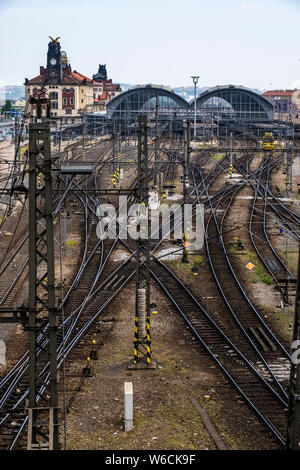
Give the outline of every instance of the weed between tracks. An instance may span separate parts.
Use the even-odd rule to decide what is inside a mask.
[[[252,270],[250,274],[250,279],[252,283],[256,283],[260,281],[264,282],[265,284],[270,285],[272,284],[273,280],[272,276],[267,272],[265,268],[260,262],[257,256],[254,252],[250,251],[242,253],[247,255],[247,257],[250,262],[255,266]],[[235,243],[230,249],[231,254],[232,253],[237,253],[239,252],[237,243]]]
[[[199,255],[189,255],[188,258],[189,263],[182,263],[181,260],[171,260],[165,261],[165,264],[171,269],[175,268],[178,269],[182,277],[181,278],[183,282],[189,281],[192,279],[196,279],[195,273],[199,274],[198,273],[205,265],[204,261],[203,256]]]

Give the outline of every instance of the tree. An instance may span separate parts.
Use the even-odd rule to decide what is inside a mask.
[[[12,105],[11,100],[6,100],[5,103],[5,105],[0,108],[0,114],[2,115],[6,112],[10,112],[12,108]]]
[[[12,105],[11,100],[7,100],[6,99],[5,104],[2,109],[2,112],[6,111],[10,111],[12,109]]]

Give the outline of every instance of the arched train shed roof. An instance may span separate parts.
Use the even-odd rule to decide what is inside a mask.
[[[202,93],[196,98],[197,108],[201,108],[204,103],[209,99],[215,97],[221,98],[228,102],[236,112],[245,114],[245,116],[253,114],[253,118],[257,118],[257,115],[260,115],[261,119],[273,120],[273,106],[270,102],[260,95],[254,92],[250,89],[242,86],[230,85],[224,85],[222,86],[216,86],[209,89]],[[194,105],[194,99],[190,104],[192,109]]]
[[[134,108],[134,104],[138,103],[139,108],[150,99],[157,97],[167,97],[174,101],[178,106],[184,110],[189,110],[190,108],[189,103],[183,98],[175,93],[170,88],[160,85],[156,85],[148,84],[146,85],[140,85],[133,87],[117,96],[110,101],[107,105],[107,112],[108,116],[112,116],[114,112],[123,107],[123,106],[127,99],[129,103],[129,108]]]

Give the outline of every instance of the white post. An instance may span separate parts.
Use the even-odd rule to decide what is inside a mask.
[[[6,346],[4,341],[2,340],[0,340],[0,365],[6,365]]]
[[[133,387],[132,382],[124,382],[124,413],[125,431],[127,432],[132,430],[133,428]]]

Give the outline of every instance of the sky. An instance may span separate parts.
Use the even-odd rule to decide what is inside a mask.
[[[50,35],[54,37],[60,36],[61,49],[66,51],[73,68],[88,76],[97,72],[99,62],[107,65],[108,75],[115,82],[138,84],[152,83],[173,86],[186,86],[192,84],[191,75],[199,75],[199,87],[227,84],[235,84],[257,89],[300,88],[300,49],[299,44],[300,0],[50,0],[0,0],[0,84],[23,84],[25,76],[30,79],[39,74],[39,65],[46,65],[46,54]]]

